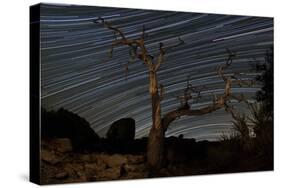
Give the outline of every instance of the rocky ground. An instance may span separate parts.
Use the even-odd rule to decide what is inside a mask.
[[[206,174],[223,173],[244,172],[262,170],[273,170],[273,159],[262,158],[254,154],[241,153],[234,150],[233,151],[226,147],[221,143],[196,143],[192,150],[192,144],[185,147],[182,146],[178,148],[185,152],[184,148],[189,148],[188,153],[184,152],[179,152],[175,153],[168,149],[167,154],[167,163],[164,168],[160,170],[157,174],[151,174],[147,168],[145,159],[144,152],[136,154],[125,154],[115,153],[111,154],[104,152],[80,152],[74,151],[71,142],[68,138],[58,138],[54,139],[44,139],[41,143],[41,184],[51,184],[110,180],[139,179],[157,177],[163,177],[180,176]],[[177,149],[173,146],[172,148]]]
[[[67,138],[59,138],[55,139],[46,139],[41,141],[41,184],[55,184],[62,183],[85,182],[91,181],[114,180],[135,179],[139,179],[157,177],[177,176],[197,174],[203,174],[205,171],[197,166],[195,171],[194,165],[186,164],[171,164],[164,168],[157,174],[151,174],[146,166],[144,154],[110,154],[103,152],[74,152],[72,146],[71,141]]]
[[[72,151],[71,143],[69,139],[56,139],[54,140],[42,141],[41,158],[41,176],[42,184],[65,183],[75,182],[96,181],[106,180],[129,179],[133,179],[144,178],[148,177],[148,171],[145,165],[144,157],[143,155],[117,154],[112,155],[104,153],[76,153]]]

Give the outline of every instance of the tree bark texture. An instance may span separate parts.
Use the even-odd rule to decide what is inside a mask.
[[[150,168],[152,171],[156,171],[160,169],[163,166],[164,162],[164,149],[165,133],[163,127],[161,123],[161,113],[160,98],[158,90],[157,76],[155,71],[151,70],[149,73],[149,78],[150,84],[149,91],[151,96],[152,106],[152,127],[150,131],[149,136],[147,150],[147,163]]]

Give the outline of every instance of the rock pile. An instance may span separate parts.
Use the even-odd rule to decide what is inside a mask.
[[[111,180],[124,179],[132,179],[143,178],[148,177],[148,171],[145,164],[145,160],[143,155],[119,154],[115,154],[111,155],[104,153],[77,153],[72,151],[71,142],[68,138],[62,138],[61,139],[43,140],[41,144],[41,174],[42,184],[63,183],[77,182],[90,181]]]

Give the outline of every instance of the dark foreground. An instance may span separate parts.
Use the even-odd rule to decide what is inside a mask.
[[[186,139],[174,137],[170,137],[166,139],[166,165],[156,174],[152,174],[146,165],[145,156],[145,150],[147,142],[146,138],[135,140],[129,143],[116,142],[112,142],[106,139],[102,139],[91,149],[81,151],[73,148],[70,140],[66,138],[48,139],[44,139],[41,144],[41,184],[50,184],[80,182],[110,180],[137,179],[143,178],[164,177],[207,174],[258,171],[273,170],[273,153],[269,146],[268,153],[261,152],[249,143],[247,147],[241,145],[234,140],[223,140],[219,142],[209,142],[207,141],[197,142],[193,139]],[[253,138],[252,142],[256,141]]]

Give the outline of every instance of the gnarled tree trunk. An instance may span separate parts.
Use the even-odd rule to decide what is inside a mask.
[[[152,104],[152,127],[150,131],[149,136],[147,150],[147,163],[150,168],[154,171],[156,171],[162,167],[164,162],[164,145],[165,133],[163,127],[161,123],[161,113],[160,98],[158,90],[157,76],[155,71],[154,70],[150,70],[149,74],[149,78],[150,84],[149,91],[151,96]]]

